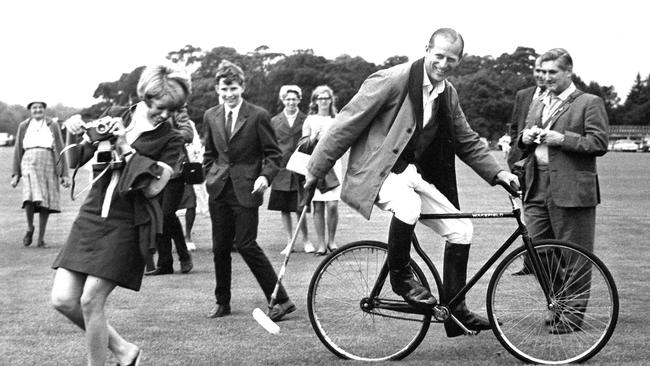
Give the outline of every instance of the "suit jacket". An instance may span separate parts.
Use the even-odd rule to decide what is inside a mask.
[[[517,91],[515,98],[513,109],[510,120],[511,127],[510,128],[509,134],[511,138],[511,148],[507,160],[508,165],[511,171],[512,170],[514,163],[521,159],[523,154],[521,150],[517,148],[517,138],[526,125],[526,121],[530,105],[532,102],[537,86],[533,86]]]
[[[552,130],[562,133],[565,137],[561,146],[548,146],[548,153],[549,160],[548,167],[550,182],[549,190],[554,203],[560,207],[595,207],[600,201],[600,194],[596,163],[596,157],[604,155],[607,151],[608,141],[608,120],[603,100],[597,96],[577,90],[565,102],[561,104],[551,118],[550,122]],[[535,174],[535,161],[534,150],[537,145],[524,145],[520,140],[517,146],[529,155],[525,165],[526,177],[526,191],[524,197],[524,202],[529,196]],[[541,101],[536,99],[531,104],[525,128],[529,128],[540,122],[544,105]]]
[[[226,138],[224,105],[220,105],[207,110],[204,115],[206,126],[204,162],[203,163],[206,174],[206,187],[209,195],[217,198],[230,178],[232,182],[237,199],[243,207],[259,207],[263,202],[263,194],[252,194],[254,183],[259,176],[265,176],[270,184],[278,172],[282,156],[278,147],[275,134],[271,126],[268,112],[262,108],[247,102],[243,101],[230,139]]]
[[[298,191],[298,181],[292,172],[285,168],[291,156],[296,150],[300,139],[302,135],[302,128],[307,115],[299,111],[292,126],[289,125],[284,112],[281,112],[271,119],[271,123],[277,138],[278,145],[281,151],[282,157],[280,165],[280,169],[273,181],[272,189],[280,191]]]
[[[309,171],[321,179],[350,147],[349,161],[342,189],[342,200],[369,219],[375,201],[381,186],[402,152],[409,142],[416,128],[416,120],[423,118],[414,111],[422,110],[422,105],[414,105],[412,99],[418,99],[417,95],[408,98],[409,80],[412,66],[419,77],[419,101],[422,97],[422,83],[423,71],[418,70],[423,64],[421,59],[412,64],[402,64],[372,74],[363,84],[358,92],[337,116],[334,123],[317,145],[308,164]],[[431,182],[433,177],[444,173],[443,182],[454,187],[441,187],[434,183],[441,192],[455,190],[454,154],[470,166],[485,180],[491,183],[501,168],[480,140],[478,134],[471,129],[459,104],[456,89],[446,81],[444,104],[450,121],[450,134],[440,141],[453,154],[444,156],[445,160],[440,174],[433,173],[433,166],[417,166],[424,179]],[[425,150],[421,160],[426,161],[430,154]]]

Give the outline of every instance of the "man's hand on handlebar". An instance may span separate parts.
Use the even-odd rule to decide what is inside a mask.
[[[503,186],[512,194],[511,190],[507,189],[506,186],[511,188],[514,191],[520,191],[520,183],[517,176],[509,172],[502,170],[497,174],[496,179],[496,183]]]

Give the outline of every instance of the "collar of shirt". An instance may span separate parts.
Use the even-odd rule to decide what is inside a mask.
[[[443,92],[446,85],[446,80],[441,80],[443,81],[437,82],[434,86],[431,82],[426,71],[426,67],[424,66],[423,87],[423,103],[426,104],[428,100],[435,100],[436,97]]]
[[[286,113],[286,108],[283,112],[288,123],[290,127],[292,127],[297,117],[298,113],[298,111],[297,111],[293,114],[289,115],[291,114]]]
[[[125,129],[125,133],[128,144],[132,144],[142,133],[150,131],[160,127],[164,122],[160,123],[155,126],[148,120],[147,115],[148,108],[144,101],[137,103],[136,107],[132,114],[131,121]]]
[[[227,118],[228,113],[232,111],[232,124],[231,129],[232,127],[231,133],[233,129],[234,130],[240,109],[243,103],[243,99],[240,99],[240,101],[237,106],[233,107],[235,108],[231,108],[226,104],[224,104],[224,109],[225,113],[224,118]]]
[[[558,99],[563,102],[563,101],[567,100],[570,95],[574,92],[576,91],[576,87],[573,82],[566,88],[566,89],[556,96],[552,96],[550,92],[546,92],[542,97],[542,100],[545,105],[546,106],[550,106],[552,101],[554,97]]]
[[[423,100],[423,126],[426,126],[431,118],[432,114],[432,106],[435,100],[444,90],[446,86],[445,81],[447,80],[443,80],[433,85],[430,80],[428,76],[425,67],[424,71],[422,92]]]
[[[538,98],[538,99],[543,97],[546,93],[546,91],[541,89],[540,87],[536,87],[535,92],[534,90],[533,98]]]

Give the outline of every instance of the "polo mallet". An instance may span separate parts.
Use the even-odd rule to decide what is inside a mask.
[[[285,255],[283,263],[278,274],[278,277],[268,305],[269,310],[272,309],[275,304],[277,295],[283,279],[289,260],[297,239],[302,223],[306,217],[307,211],[315,192],[316,186],[315,183],[309,190],[303,200],[304,202],[303,208],[297,223],[295,231],[290,242],[287,246],[288,249]],[[255,308],[252,313],[255,320],[267,331],[272,334],[279,334],[281,328],[273,321],[259,308]]]

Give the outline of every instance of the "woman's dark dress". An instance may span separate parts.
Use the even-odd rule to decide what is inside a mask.
[[[159,174],[161,167],[156,165],[156,161],[161,161],[177,170],[184,146],[182,137],[169,123],[165,122],[153,130],[146,132],[136,139],[132,145],[136,152],[122,173],[118,187],[114,192],[109,212],[106,218],[100,217],[104,196],[111,178],[110,171],[93,185],[74,222],[66,243],[53,264],[53,269],[60,267],[113,281],[119,286],[138,291],[141,285],[145,264],[139,243],[139,226],[151,219],[142,208],[144,196],[137,186],[143,187],[143,182]],[[120,191],[125,185],[130,189]]]

